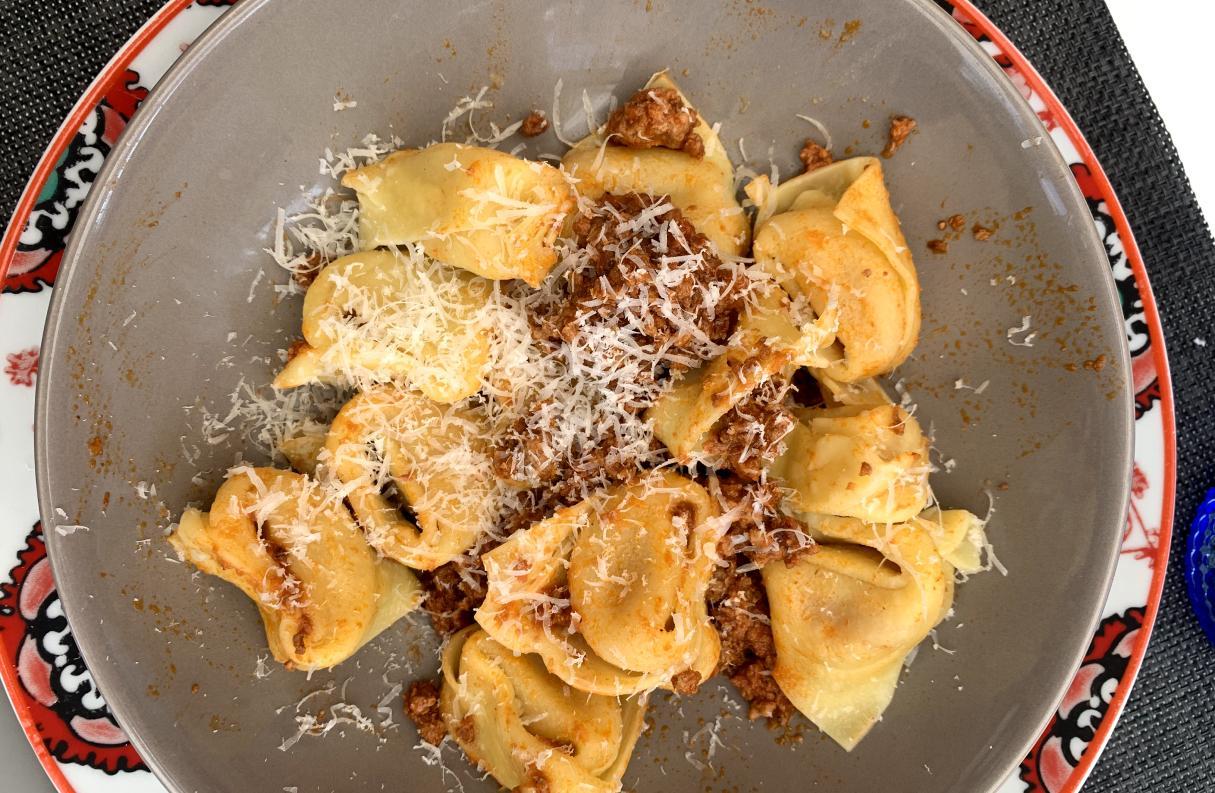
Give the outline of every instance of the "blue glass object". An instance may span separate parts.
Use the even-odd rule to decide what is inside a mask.
[[[1185,560],[1187,588],[1193,609],[1201,626],[1211,643],[1215,645],[1215,487],[1207,493],[1197,512],[1188,537]]]

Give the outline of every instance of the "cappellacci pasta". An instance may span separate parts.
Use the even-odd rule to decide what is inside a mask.
[[[462,271],[424,260],[415,249],[405,253],[375,250],[344,256],[323,268],[308,289],[304,301],[302,330],[303,342],[274,381],[276,388],[288,388],[319,381],[360,382],[400,381],[408,383],[436,401],[453,404],[477,392],[490,361],[491,331],[479,316],[491,290],[486,283]]]
[[[419,570],[432,570],[469,549],[490,526],[492,502],[498,484],[478,476],[487,468],[486,419],[472,410],[448,410],[423,395],[393,387],[377,387],[360,393],[344,405],[334,419],[325,442],[326,458],[364,532],[367,543],[385,556]],[[417,521],[408,518],[403,510],[411,512]]]
[[[839,162],[794,178],[773,189],[764,176],[751,183],[747,192],[761,209],[756,226],[754,253],[757,265],[773,273],[792,294],[806,297],[820,314],[834,301],[838,318],[837,337],[839,360],[826,367],[828,375],[845,383],[888,372],[907,358],[917,341],[920,324],[919,286],[914,264],[884,183],[881,162],[875,158],[859,157]]]
[[[798,324],[793,316],[789,298],[778,288],[768,287],[758,295],[749,315],[740,319],[739,327],[727,349],[718,357],[681,378],[657,400],[647,413],[655,434],[679,461],[687,462],[700,456],[706,435],[732,409],[766,383],[801,366],[828,366],[833,359],[831,345],[834,340],[834,316],[830,312]]]
[[[336,666],[419,604],[422,596],[417,580],[407,567],[378,557],[367,545],[345,507],[304,475],[278,469],[245,467],[232,470],[208,511],[187,510],[169,540],[181,557],[204,571],[232,583],[253,600],[261,615],[272,657],[293,669],[312,670]]]
[[[772,465],[771,475],[792,491],[788,502],[791,508],[802,513],[855,517],[873,523],[894,523],[909,520],[927,507],[929,497],[928,476],[929,472],[928,443],[916,419],[900,406],[885,405],[876,407],[843,407],[796,410],[798,421],[789,436],[788,451]]]
[[[713,674],[721,644],[709,622],[704,595],[714,564],[711,551],[717,529],[713,504],[703,487],[675,473],[661,473],[558,512],[484,555],[488,594],[476,618],[488,634],[515,652],[536,654],[553,675],[579,690],[606,695],[634,694],[660,687],[671,688],[679,674],[694,674],[693,687]],[[576,632],[567,629],[576,613]]]
[[[557,793],[584,791],[614,792],[620,790],[620,782],[644,723],[645,701],[643,697],[628,698],[581,693],[547,671],[536,655],[518,655],[492,639],[482,630],[471,626],[452,637],[444,649],[442,659],[442,711],[452,735],[471,760],[494,777],[501,786],[516,790],[530,784]]]
[[[360,238],[365,248],[418,243],[435,259],[489,279],[521,279],[537,287],[557,261],[554,244],[563,221],[574,205],[573,192],[562,172],[544,163],[520,159],[496,150],[442,142],[425,148],[401,150],[378,163],[347,173],[342,184],[357,191],[360,204]]]
[[[953,603],[955,570],[947,557],[968,554],[976,539],[958,529],[975,527],[978,519],[968,513],[950,515],[948,530],[931,526],[941,521],[940,513],[898,524],[877,525],[850,518],[822,517],[811,524],[821,539],[818,550],[791,565],[769,564],[762,571],[771,609],[777,660],[773,676],[798,709],[844,749],[852,750],[878,720],[892,698],[906,657],[946,615]]]
[[[617,791],[644,725],[647,698],[656,688],[691,697],[715,674],[723,674],[747,701],[749,715],[782,726],[800,712],[845,750],[852,750],[882,717],[898,686],[906,658],[953,609],[955,585],[991,565],[985,519],[935,503],[928,437],[907,400],[894,405],[881,383],[914,350],[920,327],[920,283],[876,157],[832,161],[832,152],[809,141],[801,156],[807,172],[778,184],[755,176],[739,198],[736,172],[718,133],[664,71],[619,105],[554,165],[493,149],[514,129],[539,135],[550,121],[536,112],[500,133],[450,141],[448,118],[439,143],[401,150],[346,171],[341,184],[357,196],[357,213],[329,219],[326,229],[358,229],[357,238],[317,244],[303,303],[301,334],[274,382],[296,405],[319,384],[335,403],[257,434],[290,468],[232,467],[207,512],[187,508],[169,539],[184,560],[239,587],[259,608],[272,656],[293,670],[337,666],[420,603],[445,638],[439,680],[412,682],[403,703],[425,743],[451,741],[501,786],[518,791]]]
[[[677,459],[686,462],[691,461],[701,451],[705,436],[728,412],[764,383],[790,367],[790,357],[787,352],[757,334],[743,334],[736,344],[708,364],[686,375],[661,397],[648,413],[656,437],[663,442]]]

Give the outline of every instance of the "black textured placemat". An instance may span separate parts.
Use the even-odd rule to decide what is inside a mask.
[[[1215,483],[1215,406],[1204,378],[1211,370],[1215,348],[1194,345],[1195,337],[1215,338],[1215,248],[1171,142],[1102,0],[979,0],[979,5],[1029,57],[1064,102],[1096,151],[1125,207],[1150,273],[1168,337],[1177,411],[1179,480],[1177,522],[1163,603],[1147,657],[1122,721],[1085,789],[1087,793],[1103,791],[1182,791],[1215,789],[1215,695],[1215,650],[1206,644],[1188,607],[1180,568],[1185,531],[1204,488]],[[105,62],[160,4],[159,0],[0,0],[0,139],[5,147],[0,162],[0,217],[7,218],[45,146],[72,105]],[[1206,101],[1204,90],[1195,89],[1195,101]],[[1193,75],[1197,88],[1205,77]]]
[[[4,145],[0,163],[0,216],[6,226],[18,199],[39,158],[68,113],[100,70],[127,40],[165,1],[161,0],[0,0],[0,141]]]

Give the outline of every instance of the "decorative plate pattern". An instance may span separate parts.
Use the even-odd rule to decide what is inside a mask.
[[[179,56],[234,0],[172,0],[131,39],[86,92],[54,139],[30,181],[0,247],[0,505],[0,675],[32,747],[60,793],[108,793],[163,790],[130,746],[81,660],[55,591],[37,517],[33,461],[32,421],[41,332],[60,261],[77,212],[113,143],[151,88]],[[1136,448],[1132,498],[1114,583],[1087,655],[1064,699],[1021,766],[1000,788],[1000,793],[1074,793],[1084,782],[1117,720],[1140,666],[1159,603],[1170,540],[1175,469],[1172,398],[1161,328],[1144,266],[1123,212],[1101,167],[1066,111],[1022,55],[971,3],[937,1],[997,62],[1036,111],[1071,168],[1103,240],[1119,292],[1131,352],[1136,402]]]

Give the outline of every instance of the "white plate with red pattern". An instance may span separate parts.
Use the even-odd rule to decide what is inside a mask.
[[[38,522],[33,459],[34,392],[42,332],[59,263],[78,211],[111,147],[148,93],[193,40],[229,8],[230,3],[171,1],[126,44],[78,101],[33,174],[0,247],[0,537],[0,587],[0,673],[25,735],[3,735],[0,741],[27,740],[59,792],[90,793],[162,789],[126,738],[84,665],[58,600]],[[1063,700],[1016,772],[1000,787],[1000,793],[1058,793],[1078,790],[1099,756],[1126,701],[1144,655],[1159,604],[1170,539],[1175,471],[1175,446],[1171,389],[1161,327],[1143,263],[1122,209],[1095,156],[1058,100],[1012,43],[967,1],[939,4],[985,49],[1036,111],[1070,167],[1104,244],[1120,297],[1130,349],[1135,398],[1135,458],[1131,501],[1114,581],[1088,652]]]

